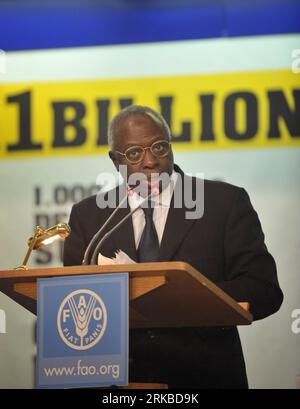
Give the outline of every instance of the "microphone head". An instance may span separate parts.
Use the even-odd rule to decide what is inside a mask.
[[[151,188],[151,196],[158,196],[160,194],[160,190],[159,187],[155,186]]]
[[[127,195],[128,197],[133,195],[134,191],[134,189],[132,187],[128,186],[127,187]]]
[[[135,189],[132,187],[128,186],[127,189],[127,196],[129,197],[133,195],[135,193],[140,196],[144,198],[146,197],[157,196],[160,194],[160,189],[158,185],[153,186],[149,185],[145,185],[143,186],[141,185]]]

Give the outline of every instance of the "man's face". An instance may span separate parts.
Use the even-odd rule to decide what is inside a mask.
[[[146,176],[150,187],[150,181],[151,175],[166,173],[171,175],[173,168],[173,155],[171,147],[167,156],[163,157],[157,157],[153,155],[150,149],[146,149],[144,157],[142,161],[136,164],[132,164],[126,160],[125,156],[120,155],[116,151],[123,153],[129,148],[134,146],[149,147],[155,142],[165,140],[163,141],[168,141],[167,137],[162,132],[160,128],[150,118],[145,115],[140,114],[136,114],[121,122],[115,134],[114,147],[114,151],[110,151],[109,155],[118,171],[120,165],[127,165],[127,178],[134,173],[141,173]]]

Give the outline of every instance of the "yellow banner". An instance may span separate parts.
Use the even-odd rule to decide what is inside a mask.
[[[279,71],[251,72],[205,75],[178,76],[130,79],[65,82],[4,84],[0,84],[0,158],[60,156],[91,155],[107,152],[106,138],[108,123],[121,108],[129,104],[147,105],[159,110],[170,124],[175,150],[198,150],[300,146],[300,76],[288,71]]]

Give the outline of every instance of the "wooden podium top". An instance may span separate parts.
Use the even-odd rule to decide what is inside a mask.
[[[175,261],[175,262],[146,263],[99,266],[79,266],[41,269],[17,270],[8,270],[0,271],[0,290],[21,305],[30,311],[36,314],[36,306],[37,290],[36,281],[39,278],[98,274],[110,274],[124,272],[129,272],[130,302],[130,326],[136,328],[156,328],[245,325],[251,324],[253,318],[250,312],[239,304],[189,264]]]

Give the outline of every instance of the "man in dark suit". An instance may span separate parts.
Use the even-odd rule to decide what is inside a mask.
[[[197,179],[186,176],[173,162],[169,128],[160,114],[147,107],[131,106],[121,111],[112,121],[109,131],[110,157],[119,171],[121,165],[126,166],[127,178],[139,171],[145,178],[141,184],[146,186],[146,195],[156,187],[153,177],[164,173],[170,176],[170,182],[165,189],[157,191],[155,208],[150,215],[141,208],[106,241],[101,248],[101,254],[111,258],[118,249],[122,250],[136,261],[184,261],[192,265],[238,302],[246,301],[250,303],[250,310],[256,320],[266,317],[279,310],[283,297],[277,279],[276,266],[264,243],[264,237],[258,217],[245,190],[227,183],[204,180],[204,193],[198,200],[204,200],[204,212],[201,218],[187,218],[185,203],[180,208],[173,204],[177,192],[182,197],[188,179],[196,187]],[[167,383],[170,388],[184,387],[195,388],[248,388],[247,379],[243,354],[236,326],[207,328],[139,329],[130,331],[130,381]],[[71,235],[65,242],[64,265],[78,265],[82,263],[84,252],[91,239],[108,218],[113,208],[99,209],[95,196],[74,205],[70,217]],[[121,208],[114,219],[114,225],[134,208],[140,199],[130,195],[127,208]],[[113,193],[118,195],[119,187],[115,190],[105,194],[102,199]],[[178,183],[179,177],[183,184]]]

